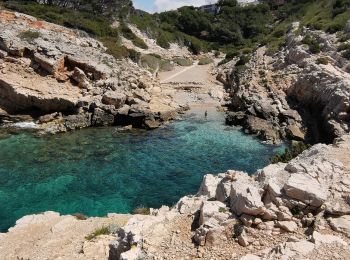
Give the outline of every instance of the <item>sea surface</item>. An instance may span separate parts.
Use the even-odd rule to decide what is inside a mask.
[[[91,128],[63,134],[41,137],[26,133],[16,134],[0,140],[0,231],[5,231],[15,223],[22,216],[51,210],[66,214],[81,213],[91,216],[104,216],[109,212],[124,213],[130,212],[136,207],[141,206],[150,207],[171,206],[182,196],[196,193],[200,185],[203,175],[210,173],[216,174],[231,169],[243,170],[252,173],[268,164],[269,157],[285,148],[261,144],[256,138],[244,134],[237,128],[229,127],[224,124],[224,114],[211,109],[206,119],[203,112],[190,113],[183,120],[174,122],[163,128],[151,131],[135,130],[127,132],[119,132],[114,128]]]

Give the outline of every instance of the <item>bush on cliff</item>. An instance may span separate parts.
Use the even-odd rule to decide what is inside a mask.
[[[274,156],[270,158],[270,162],[274,164],[281,162],[283,163],[287,163],[296,157],[304,151],[310,148],[311,146],[311,145],[303,143],[304,142],[293,142],[291,147],[289,148],[290,149],[286,148],[284,153],[282,154],[277,154]]]

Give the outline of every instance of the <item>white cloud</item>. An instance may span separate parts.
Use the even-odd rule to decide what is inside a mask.
[[[158,12],[169,10],[176,9],[183,6],[199,6],[204,5],[210,3],[214,3],[217,1],[213,0],[155,0],[154,3],[155,7],[155,11]]]

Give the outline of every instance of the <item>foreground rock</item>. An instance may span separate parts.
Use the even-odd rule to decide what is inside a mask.
[[[237,59],[219,68],[217,77],[226,78],[226,84],[231,96],[230,111],[227,116],[227,124],[242,125],[246,132],[257,135],[268,143],[278,143],[285,139],[291,139],[301,141],[306,139],[312,142],[332,142],[334,138],[339,137],[349,132],[349,115],[350,76],[349,72],[350,64],[349,60],[343,58],[337,48],[341,43],[335,35],[330,35],[320,31],[311,31],[305,28],[298,30],[299,24],[295,23],[288,34],[285,47],[271,56],[265,47],[258,48],[251,56],[251,60],[244,65],[235,66]],[[321,47],[321,52],[317,54],[310,52],[309,47],[303,43],[304,37],[314,37]]]
[[[309,259],[316,257],[323,259],[337,258],[346,259],[350,257],[349,246],[349,202],[348,197],[350,190],[350,160],[348,156],[340,156],[340,154],[350,154],[350,135],[338,140],[336,144],[327,146],[320,144],[314,146],[289,163],[269,165],[250,177],[244,172],[231,171],[215,176],[206,174],[197,196],[185,196],[172,209],[164,208],[152,212],[152,216],[133,217],[121,231],[114,242],[110,244],[114,259],[136,259],[141,258],[152,259],[185,257],[211,259]],[[334,198],[337,198],[337,206],[334,205]]]
[[[130,216],[112,214],[108,217],[102,218],[94,218],[82,219],[82,214],[78,217],[70,216],[61,216],[57,213],[53,212],[46,212],[41,214],[26,216],[18,220],[15,227],[11,228],[7,234],[0,233],[0,251],[1,259],[31,259],[35,260],[48,259],[108,259],[109,253],[109,243],[114,238],[112,234],[102,235],[89,240],[86,237],[95,231],[103,227],[108,227],[115,230],[119,227],[124,225]]]
[[[7,113],[0,115],[0,123],[9,124],[17,120],[19,115],[26,113],[31,121],[36,123],[47,132],[57,132],[92,126],[114,125],[132,125],[136,127],[153,128],[159,126],[161,122],[173,119],[182,108],[174,101],[165,87],[159,90],[159,83],[152,74],[128,60],[117,60],[110,55],[106,54],[106,49],[100,42],[87,36],[83,33],[45,22],[23,14],[0,11],[0,25],[2,29],[0,33],[0,108]]]

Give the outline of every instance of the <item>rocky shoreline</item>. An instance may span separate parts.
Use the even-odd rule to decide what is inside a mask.
[[[153,129],[170,120],[176,118],[178,114],[186,108],[173,101],[171,90],[164,87],[160,88],[160,84],[156,77],[129,60],[117,60],[110,55],[106,54],[106,48],[98,41],[89,37],[83,33],[45,22],[23,14],[0,11],[0,23],[2,30],[0,34],[0,123],[6,126],[18,121],[34,122],[41,131],[52,133],[62,132],[92,126],[121,125],[131,125],[135,127]]]
[[[224,82],[231,97],[227,119],[227,124],[241,125],[247,133],[257,135],[263,140],[269,143],[280,143],[283,139],[305,141],[312,143],[317,143],[321,142],[332,143],[334,139],[349,132],[350,118],[350,104],[349,100],[350,92],[350,62],[341,56],[337,50],[338,46],[342,44],[335,35],[331,35],[320,31],[313,31],[300,27],[299,23],[294,23],[287,37],[287,45],[271,57],[268,53],[266,47],[262,47],[253,53],[251,59],[246,64],[234,66],[238,60],[236,59],[229,63],[218,68],[218,79]],[[313,53],[309,50],[309,46],[303,43],[304,37],[314,37],[320,44],[320,53]]]
[[[317,144],[288,163],[271,164],[250,176],[246,173],[232,170],[216,175],[209,174],[205,176],[198,192],[195,196],[185,196],[172,208],[165,206],[159,209],[150,209],[150,215],[128,215],[110,214],[105,218],[79,218],[71,216],[61,216],[57,213],[47,212],[43,214],[24,217],[16,222],[16,226],[10,229],[8,233],[0,234],[0,248],[5,258],[13,256],[22,257],[29,256],[33,259],[59,257],[63,259],[147,259],[179,259],[183,258],[198,259],[308,259],[315,257],[322,259],[348,259],[350,255],[348,249],[350,241],[350,205],[349,201],[350,187],[350,135],[345,135],[332,145]],[[91,240],[86,240],[86,236],[96,228],[107,224],[115,229],[108,235],[97,236]],[[33,250],[27,240],[19,239],[24,236],[32,236],[31,243],[39,245],[40,250]],[[74,247],[63,246],[63,241],[72,240]],[[53,244],[62,247],[54,255]],[[51,243],[43,243],[45,236]],[[17,245],[12,247],[7,244]]]

